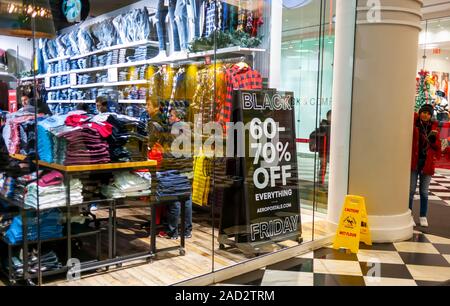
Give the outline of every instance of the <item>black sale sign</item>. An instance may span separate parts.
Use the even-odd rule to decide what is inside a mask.
[[[240,142],[246,144],[245,156],[243,160],[242,171],[245,179],[244,183],[249,235],[251,242],[290,239],[300,239],[301,235],[300,200],[299,194],[298,175],[293,98],[293,92],[280,92],[273,90],[262,90],[258,91],[238,91],[238,106],[239,116],[245,128],[245,132],[240,135],[246,139]]]

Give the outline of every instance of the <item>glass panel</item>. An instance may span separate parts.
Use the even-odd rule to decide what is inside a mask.
[[[425,103],[432,104],[434,108],[434,119],[438,121],[438,125],[440,129],[441,153],[435,161],[436,171],[436,175],[446,175],[446,170],[450,169],[450,155],[449,140],[450,133],[449,110],[448,102],[449,96],[450,54],[450,18],[446,18],[427,20],[422,23],[422,30],[419,41],[419,52],[417,68],[418,74],[416,80],[416,101],[415,112]],[[438,197],[443,200],[447,199]]]
[[[0,123],[0,155],[0,209],[1,231],[0,251],[2,278],[5,282],[11,284],[27,282],[40,284],[43,269],[52,270],[59,269],[64,258],[61,254],[49,253],[48,245],[43,245],[40,241],[58,238],[64,235],[61,222],[62,212],[56,209],[44,209],[44,204],[38,199],[43,189],[42,172],[37,163],[39,122],[49,114],[45,102],[45,92],[42,79],[36,76],[41,73],[43,61],[35,54],[39,37],[50,37],[54,35],[54,29],[51,12],[48,1],[1,1],[0,6]],[[43,254],[53,261],[51,267],[38,260]]]
[[[327,207],[329,160],[329,138],[330,130],[326,120],[326,114],[331,108],[332,78],[332,68],[334,48],[333,1],[312,1],[303,7],[287,10],[283,21],[283,30],[281,87],[286,88],[293,88],[296,97],[295,105],[297,147],[299,166],[300,191],[304,234],[309,233],[312,240],[315,223],[324,221]]]

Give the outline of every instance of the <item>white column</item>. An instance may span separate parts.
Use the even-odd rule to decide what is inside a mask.
[[[347,93],[348,87],[345,83],[348,79],[341,80],[343,72],[338,68],[334,77],[335,81],[335,98],[333,108],[337,111],[333,114],[332,133],[332,183],[330,187],[329,221],[337,224],[345,193],[365,197],[373,242],[388,242],[404,240],[410,238],[413,232],[412,221],[408,206],[411,156],[412,130],[418,43],[421,18],[421,0],[357,0],[357,7],[353,81],[348,172],[348,186],[346,191],[345,166],[338,163],[347,163],[342,149],[347,147],[349,137],[344,130],[341,116],[348,120],[349,113],[348,100],[343,100],[344,96],[340,92],[343,88]],[[342,49],[337,46],[336,64],[347,59],[338,57]],[[339,44],[342,39],[341,32],[336,32],[336,39]],[[342,8],[337,7],[339,14],[343,13]],[[341,5],[347,0],[341,0]]]
[[[351,111],[353,75],[354,45],[356,9],[356,0],[337,0],[336,7],[336,16],[334,61],[332,109],[332,122],[330,152],[330,168],[328,210],[328,221],[332,224],[336,225],[338,223],[343,203],[348,190],[348,174],[350,143]]]

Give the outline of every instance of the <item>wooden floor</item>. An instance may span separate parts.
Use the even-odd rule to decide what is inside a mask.
[[[193,237],[186,240],[186,256],[179,256],[178,250],[160,254],[150,263],[141,260],[126,264],[119,268],[113,267],[109,271],[105,271],[82,275],[80,280],[68,281],[60,277],[50,280],[44,280],[44,285],[73,286],[109,286],[132,285],[168,285],[208,273],[221,268],[233,265],[251,258],[245,255],[237,248],[228,248],[220,251],[217,239],[217,228],[213,229],[207,215],[194,211],[193,218]],[[149,213],[138,209],[122,209],[118,215],[119,232],[118,243],[118,255],[122,255],[127,253],[148,250],[150,240],[148,236],[148,230],[142,230],[139,225],[146,220],[143,216]],[[306,212],[302,212],[303,242],[312,241],[313,233],[312,217]],[[315,217],[314,224],[314,240],[327,235],[325,220]],[[157,248],[162,248],[179,245],[179,240],[171,240],[163,238],[157,238]],[[272,250],[298,245],[295,241],[285,241],[271,246]],[[106,252],[106,235],[102,239],[102,249]],[[214,267],[212,261],[214,251]]]

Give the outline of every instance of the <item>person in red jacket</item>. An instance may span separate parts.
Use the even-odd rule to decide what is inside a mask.
[[[424,227],[428,226],[427,216],[428,206],[428,195],[431,178],[435,172],[435,161],[441,151],[441,144],[439,135],[438,124],[436,121],[432,120],[433,108],[430,104],[425,104],[420,108],[419,112],[414,114],[414,121],[413,138],[412,151],[411,174],[410,193],[409,202],[409,208],[413,211],[413,201],[418,179],[420,179],[419,189],[420,197],[420,225]]]

